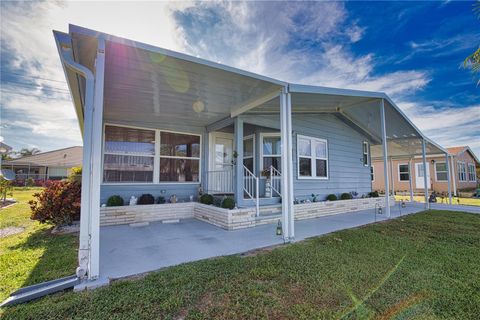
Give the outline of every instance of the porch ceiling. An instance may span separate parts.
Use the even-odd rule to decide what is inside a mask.
[[[104,121],[151,127],[168,127],[175,123],[190,127],[203,127],[229,116],[233,109],[281,89],[281,83],[267,78],[216,64],[133,41],[129,41],[108,35],[102,35],[106,38],[105,59],[104,109]],[[70,26],[72,41],[75,45],[76,60],[88,62],[91,54],[97,50],[90,40],[99,34],[90,34],[90,30],[74,26]]]
[[[318,87],[299,85],[291,85],[290,88],[293,113],[334,113],[338,118],[370,138],[371,142],[371,158],[379,158],[383,156],[381,140],[382,135],[381,128],[380,101],[384,99],[387,138],[388,144],[388,155],[394,157],[408,157],[422,154],[422,141],[424,136],[393,102],[389,97],[382,93]],[[275,98],[254,109],[249,113],[279,113],[279,99]],[[427,154],[443,154],[445,150],[427,138],[426,150]]]

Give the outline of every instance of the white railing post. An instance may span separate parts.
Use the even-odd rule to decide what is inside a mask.
[[[382,136],[383,156],[384,168],[385,190],[385,198],[386,196],[385,202],[386,208],[385,206],[386,216],[390,219],[390,199],[389,182],[388,161],[387,140],[386,127],[385,114],[384,99],[380,99],[380,114],[381,126]]]

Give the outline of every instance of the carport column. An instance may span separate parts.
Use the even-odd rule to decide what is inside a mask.
[[[425,139],[422,139],[422,155],[424,174],[424,182],[425,202],[425,209],[429,209],[428,194],[428,184],[427,170],[426,151],[426,143]]]
[[[394,182],[395,178],[394,171],[394,167],[392,157],[390,157],[390,173],[392,192],[392,196],[396,195],[395,194],[395,184]]]
[[[447,179],[448,186],[448,190],[449,204],[452,205],[452,201],[451,184],[451,172],[450,168],[449,159],[448,153],[446,153],[445,157],[446,161]]]
[[[285,243],[290,241],[290,214],[289,210],[290,208],[289,204],[291,198],[289,192],[289,179],[288,148],[288,114],[287,116],[288,111],[287,104],[288,104],[287,91],[285,87],[280,94],[280,105],[281,149],[281,194],[282,216],[282,222],[283,236]]]
[[[410,202],[414,202],[413,184],[412,181],[412,171],[413,173],[412,166],[412,157],[409,161],[409,179],[410,197]]]
[[[99,250],[100,242],[100,187],[102,176],[102,151],[103,129],[103,111],[104,89],[105,46],[105,40],[99,37],[98,42],[97,55],[95,63],[95,83],[93,113],[92,140],[91,169],[91,247],[90,256],[91,254],[89,279],[96,279],[99,275],[99,264],[100,254]]]
[[[380,113],[381,127],[382,135],[383,157],[384,167],[385,189],[385,198],[386,196],[385,202],[386,206],[385,211],[388,218],[390,217],[390,203],[389,180],[388,163],[387,142],[386,127],[385,118],[385,114],[384,99],[380,99]]]
[[[292,148],[293,150],[292,134],[293,130],[292,125],[292,115],[291,94],[287,91],[287,110],[286,114],[287,118],[287,146],[288,180],[288,201],[289,223],[289,237],[291,241],[295,238],[294,225],[294,207],[293,202],[294,198],[293,179],[293,165]]]
[[[244,195],[243,158],[243,120],[238,117],[234,117],[234,136],[237,158],[233,160],[235,161],[235,189],[234,187],[235,201],[237,206],[241,206],[243,202]]]
[[[450,160],[451,166],[451,176],[453,180],[453,194],[454,196],[457,195],[456,180],[455,168],[454,163],[454,157],[452,154],[451,158],[451,162]]]

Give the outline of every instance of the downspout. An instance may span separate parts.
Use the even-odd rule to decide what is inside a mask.
[[[74,72],[85,78],[86,84],[85,96],[83,101],[84,111],[84,122],[83,139],[84,144],[81,194],[82,194],[81,201],[80,230],[78,260],[78,266],[75,272],[79,278],[84,278],[88,274],[90,265],[91,239],[91,204],[90,200],[91,180],[92,127],[93,117],[94,87],[94,77],[93,72],[86,67],[74,61],[72,57],[72,49],[68,47],[59,44],[59,51],[66,66]]]

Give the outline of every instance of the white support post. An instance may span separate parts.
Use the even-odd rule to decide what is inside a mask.
[[[425,139],[422,139],[422,155],[424,174],[424,183],[425,203],[425,209],[429,209],[428,194],[428,189],[429,183],[427,175],[427,171],[426,150],[426,143]]]
[[[410,202],[414,202],[413,184],[412,181],[412,171],[413,173],[412,166],[412,159],[410,159],[409,162],[409,179],[410,197]]]
[[[95,83],[94,96],[93,115],[92,138],[91,171],[91,193],[90,197],[91,205],[91,242],[89,280],[98,278],[99,274],[100,244],[100,186],[102,179],[102,152],[103,130],[103,111],[104,89],[105,50],[105,41],[102,37],[98,39],[97,55],[95,63]]]
[[[394,171],[394,167],[392,157],[390,157],[390,172],[391,182],[392,192],[392,196],[395,196],[395,184],[394,182],[395,178]]]
[[[239,207],[241,206],[243,201],[244,195],[244,183],[245,183],[243,159],[243,148],[244,128],[243,120],[237,116],[234,120],[234,142],[237,155],[234,168],[235,172],[234,178],[235,184],[234,193],[235,197],[235,201]],[[257,210],[257,215],[259,212]]]
[[[288,164],[287,141],[288,140],[287,133],[288,129],[287,110],[287,95],[285,90],[282,90],[280,97],[280,110],[281,144],[281,188],[282,220],[283,237],[285,242],[290,242],[290,228],[289,224],[290,220],[289,215],[289,206],[290,196],[288,193]]]
[[[453,179],[453,196],[456,196],[457,194],[456,182],[457,176],[455,172],[454,157],[452,154],[451,159],[451,175]]]
[[[294,196],[293,181],[293,160],[292,151],[293,147],[292,136],[292,115],[291,94],[287,91],[287,102],[286,106],[287,108],[286,112],[287,120],[287,133],[286,131],[287,139],[287,158],[288,170],[286,171],[288,175],[288,191],[287,189],[288,197],[289,226],[289,235],[290,241],[293,241],[295,237],[294,226],[294,209],[293,200]]]
[[[448,153],[447,152],[445,156],[446,162],[447,178],[448,188],[448,192],[449,204],[452,205],[452,201],[451,184],[451,173],[449,159]]]
[[[384,99],[380,99],[380,113],[381,127],[382,135],[383,157],[384,167],[385,189],[385,198],[386,196],[385,202],[386,206],[385,208],[386,216],[390,219],[390,201],[389,182],[388,161],[387,142],[386,127],[385,118]]]

